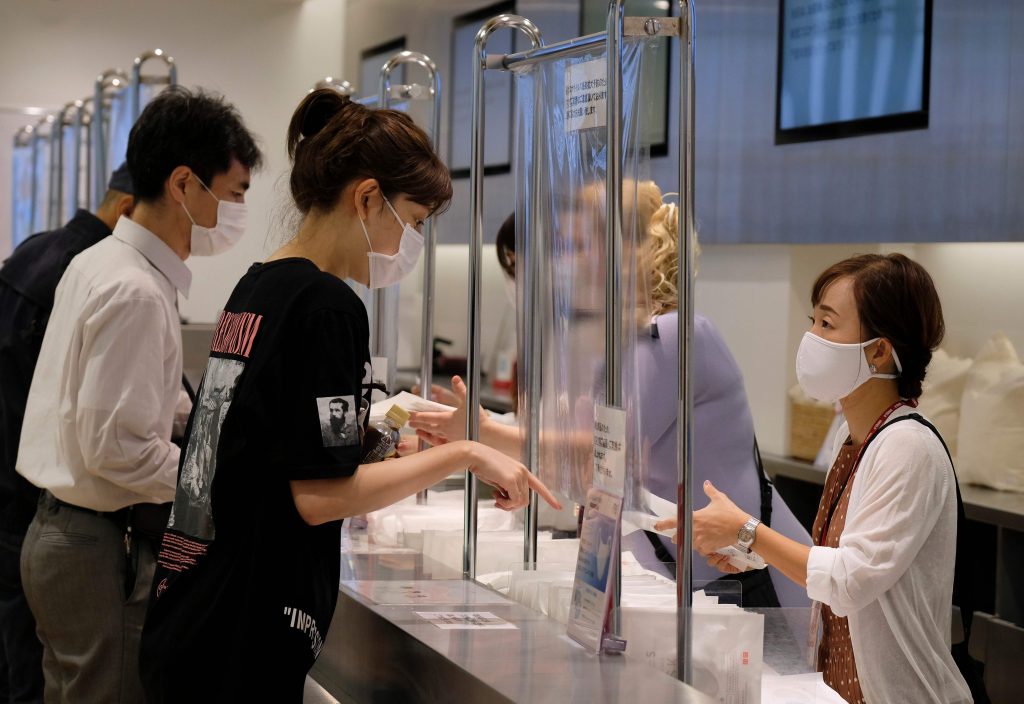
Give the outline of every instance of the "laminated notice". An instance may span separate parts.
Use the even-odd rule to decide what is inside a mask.
[[[626,414],[624,410],[603,405],[597,405],[595,411],[593,447],[594,463],[594,485],[619,496],[623,496],[625,479],[625,436]]]
[[[568,627],[568,635],[581,644],[595,652],[600,650],[610,608],[611,586],[614,582],[619,550],[617,524],[621,516],[622,497],[594,487],[589,490],[584,510],[579,550],[571,600]]]
[[[607,65],[604,58],[567,65],[565,72],[564,113],[565,133],[591,128],[607,127]]]

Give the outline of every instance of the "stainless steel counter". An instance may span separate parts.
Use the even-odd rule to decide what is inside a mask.
[[[420,554],[343,554],[343,575],[338,604],[322,654],[310,674],[322,687],[343,702],[618,702],[641,701],[693,703],[714,701],[702,694],[641,662],[618,656],[592,656],[565,635],[564,627],[484,586],[462,580],[449,569],[426,562]],[[515,627],[501,630],[444,630],[416,614],[429,611],[488,612]],[[416,584],[396,589],[396,582],[412,580]]]

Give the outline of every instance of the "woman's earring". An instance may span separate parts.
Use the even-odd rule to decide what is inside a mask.
[[[870,370],[873,374],[876,373],[877,373],[877,366],[873,364],[872,364],[868,366]]]

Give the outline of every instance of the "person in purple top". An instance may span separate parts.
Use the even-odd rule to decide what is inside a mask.
[[[674,503],[677,495],[677,418],[678,344],[677,286],[678,274],[678,218],[676,204],[662,202],[662,195],[655,182],[638,183],[637,213],[653,212],[646,228],[645,252],[638,258],[647,269],[647,304],[652,316],[649,329],[638,335],[636,360],[641,436],[641,447],[645,448],[646,488],[658,497]],[[729,495],[749,513],[804,538],[808,545],[811,540],[779,494],[771,487],[760,466],[753,423],[741,371],[719,331],[710,320],[695,313],[693,340],[693,471],[691,487],[700,487],[707,478],[730,487]],[[806,606],[810,604],[803,590],[794,589],[771,568],[768,575],[756,570],[725,577],[741,583],[743,606]],[[670,540],[650,534],[636,533],[624,538],[624,547],[631,550],[643,564],[656,568],[676,554]],[[695,553],[692,562],[692,578],[695,589],[724,576]]]

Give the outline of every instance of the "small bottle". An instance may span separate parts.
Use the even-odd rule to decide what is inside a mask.
[[[400,430],[408,421],[410,414],[398,405],[393,405],[388,411],[383,420],[371,422],[365,433],[363,443],[363,456],[362,463],[369,463],[381,461],[395,456],[400,438]]]

